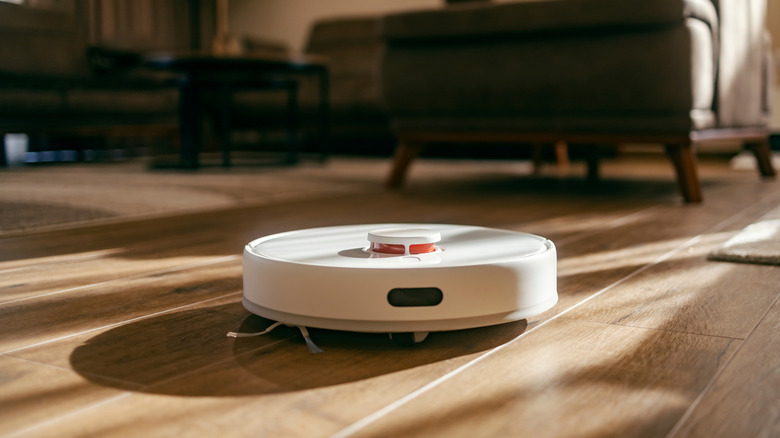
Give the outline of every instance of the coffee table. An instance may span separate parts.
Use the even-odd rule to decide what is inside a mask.
[[[179,114],[180,154],[178,163],[157,166],[193,169],[200,167],[200,153],[203,143],[201,129],[205,108],[203,96],[207,93],[215,93],[218,97],[217,109],[220,141],[222,145],[224,166],[230,166],[230,128],[232,97],[235,92],[250,90],[287,90],[288,151],[285,163],[297,162],[297,137],[298,78],[302,75],[317,76],[319,88],[318,114],[320,154],[324,160],[328,153],[329,97],[329,72],[327,58],[315,55],[270,53],[259,55],[220,55],[196,52],[149,53],[145,57],[145,65],[150,69],[170,71],[176,74],[174,85],[180,89]]]

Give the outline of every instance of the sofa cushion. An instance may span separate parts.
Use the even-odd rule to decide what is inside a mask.
[[[122,89],[74,89],[67,93],[65,104],[69,113],[114,115],[131,114],[176,114],[178,106],[178,91],[171,89],[167,90],[159,89],[142,90]]]
[[[685,25],[647,31],[612,34],[595,33],[575,38],[528,39],[462,43],[424,47],[413,46],[393,47],[386,52],[383,73],[383,90],[387,105],[393,112],[456,112],[489,113],[509,111],[631,111],[637,109],[648,111],[684,111],[693,108],[706,109],[711,107],[714,84],[714,71],[711,40],[707,27],[697,20],[689,19]]]
[[[717,25],[717,13],[710,0],[649,0],[637,1],[615,0],[527,0],[496,4],[480,4],[393,14],[386,16],[383,22],[383,32],[389,40],[483,36],[530,32],[552,32],[593,28],[659,26],[681,23],[685,18],[695,17],[710,24],[714,29]]]
[[[458,118],[514,115],[543,130],[556,124],[537,124],[540,115],[559,121],[597,118],[601,127],[609,121],[620,126],[622,118],[633,117],[639,122],[634,126],[649,130],[648,121],[657,120],[656,129],[670,129],[669,118],[679,118],[678,127],[711,128],[714,85],[713,42],[709,27],[699,20],[690,17],[678,25],[614,33],[588,32],[573,38],[563,36],[552,38],[510,38],[424,45],[391,45],[386,52],[382,77],[385,100],[395,119],[436,116]],[[573,129],[575,124],[566,124]]]
[[[56,114],[64,108],[64,94],[56,90],[36,90],[14,89],[4,89],[0,88],[0,116],[19,116],[25,114],[49,115]]]
[[[54,113],[91,114],[175,113],[178,105],[178,91],[170,86],[170,76],[161,76],[155,72],[134,74],[120,77],[93,77],[86,75],[37,75],[0,72],[0,113],[15,116],[26,114],[50,114]]]

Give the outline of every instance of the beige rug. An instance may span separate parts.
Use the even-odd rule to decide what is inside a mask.
[[[780,265],[780,206],[768,213],[757,222],[750,225],[729,239],[723,246],[709,254],[709,259],[714,260],[735,262]]]

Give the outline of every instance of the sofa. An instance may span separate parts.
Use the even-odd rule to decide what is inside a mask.
[[[696,169],[696,148],[703,142],[728,139],[741,142],[755,152],[762,177],[774,177],[768,146],[768,93],[772,67],[769,52],[769,37],[764,28],[765,0],[647,0],[639,2],[620,0],[530,0],[461,5],[393,14],[383,17],[382,29],[387,48],[383,55],[381,76],[385,102],[399,143],[387,185],[395,188],[403,184],[408,168],[425,145],[439,143],[549,144],[563,142],[589,149],[589,173],[598,174],[598,151],[624,143],[645,143],[661,145],[671,160],[683,198],[688,202],[700,202],[702,195]]]

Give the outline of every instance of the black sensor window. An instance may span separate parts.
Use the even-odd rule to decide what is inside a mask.
[[[388,293],[387,300],[392,306],[399,307],[418,307],[435,306],[441,303],[443,299],[443,293],[439,288],[431,287],[425,287],[421,288],[397,288],[393,289]]]

